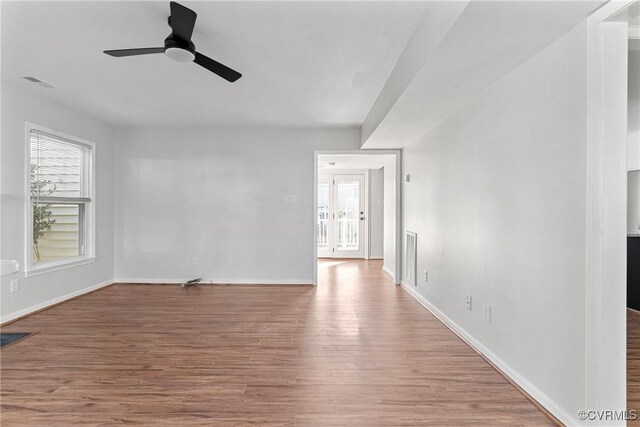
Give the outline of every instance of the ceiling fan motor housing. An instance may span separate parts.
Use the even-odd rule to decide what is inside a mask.
[[[164,40],[165,53],[168,57],[176,61],[181,62],[192,62],[195,58],[195,51],[196,53],[195,45],[191,42],[187,42],[174,38],[172,33]]]

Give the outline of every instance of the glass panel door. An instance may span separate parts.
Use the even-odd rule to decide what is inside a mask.
[[[333,257],[360,258],[364,256],[363,244],[364,228],[364,175],[334,175],[334,190],[335,202],[334,215],[335,249],[333,253]]]
[[[329,232],[330,222],[330,184],[328,180],[318,181],[318,189],[317,193],[318,201],[317,206],[317,237],[318,257],[331,257],[330,236]]]

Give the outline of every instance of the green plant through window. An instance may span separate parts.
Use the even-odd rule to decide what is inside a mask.
[[[30,194],[33,201],[33,250],[36,256],[38,262],[41,261],[38,240],[47,233],[57,221],[52,217],[53,213],[51,209],[51,204],[39,204],[37,201],[39,196],[45,195],[52,196],[57,188],[55,184],[51,185],[52,181],[44,179],[40,179],[38,172],[38,166],[35,164],[31,164],[31,187]]]

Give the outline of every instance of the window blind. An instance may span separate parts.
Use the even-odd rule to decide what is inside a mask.
[[[80,143],[74,142],[37,130],[31,129],[30,134],[31,168],[31,197],[34,202],[57,203],[89,203],[91,199],[88,176],[88,159],[90,147]]]

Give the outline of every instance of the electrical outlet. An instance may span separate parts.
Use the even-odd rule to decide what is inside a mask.
[[[198,264],[198,259],[197,257],[193,257],[192,260],[192,264]]]
[[[423,279],[426,283],[428,280],[428,272],[427,270],[423,270]]]
[[[491,323],[491,306],[487,304],[484,304],[483,307],[483,318],[489,323]]]
[[[466,295],[465,302],[466,310],[471,311],[472,311],[472,298],[470,295]]]
[[[12,279],[10,283],[10,291],[11,293],[15,293],[20,291],[20,280],[18,279]]]
[[[230,266],[232,265],[232,261],[230,257],[227,257],[225,263],[226,266]]]

